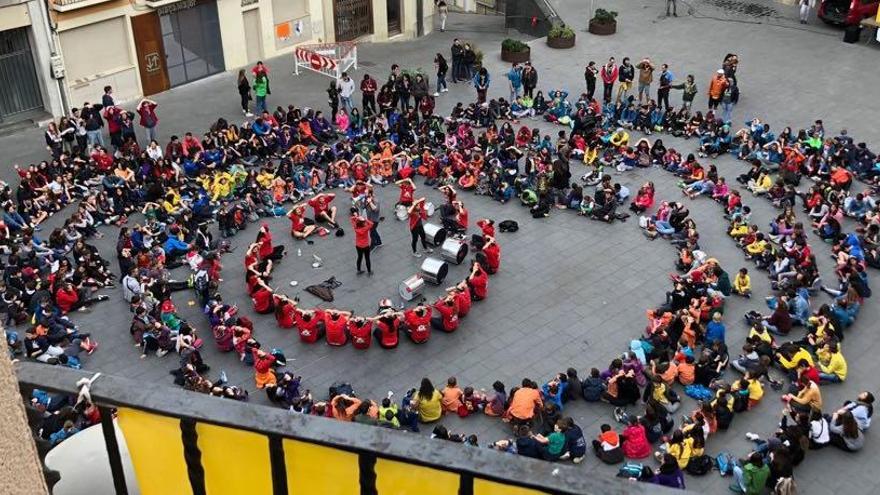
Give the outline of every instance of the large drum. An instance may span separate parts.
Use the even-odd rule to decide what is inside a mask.
[[[422,293],[425,283],[425,282],[421,275],[415,274],[400,283],[399,288],[399,293],[402,299],[409,302]]]
[[[447,235],[446,230],[442,227],[438,225],[431,223],[425,223],[424,228],[426,236],[427,243],[434,246],[440,246],[445,240]]]
[[[427,282],[437,285],[442,284],[448,273],[448,265],[445,261],[432,257],[428,257],[423,262],[420,268],[422,278]]]
[[[444,241],[440,249],[442,258],[457,265],[462,263],[466,259],[468,252],[468,244],[462,240],[451,238]]]

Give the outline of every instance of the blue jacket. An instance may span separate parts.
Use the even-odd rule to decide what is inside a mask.
[[[175,254],[178,252],[186,252],[188,249],[188,245],[177,238],[173,236],[169,236],[165,242],[163,247],[167,255]]]

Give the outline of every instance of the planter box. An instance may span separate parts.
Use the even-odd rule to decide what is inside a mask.
[[[552,38],[548,36],[547,41],[547,45],[552,48],[559,49],[564,49],[571,48],[575,45],[576,37],[564,38],[560,37]]]
[[[610,35],[616,33],[616,20],[610,23],[599,23],[592,19],[590,19],[588,31],[593,34],[598,35]]]
[[[519,52],[514,52],[506,50],[502,47],[501,54],[501,59],[506,62],[513,63],[523,63],[530,60],[530,49],[527,48],[526,50]]]

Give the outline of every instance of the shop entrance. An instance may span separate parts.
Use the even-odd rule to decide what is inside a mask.
[[[225,68],[216,2],[211,1],[183,0],[185,1],[167,5],[157,9],[160,19],[160,25],[169,82],[172,87],[191,82],[221,72]]]
[[[43,109],[43,103],[29,42],[27,28],[18,28],[0,32],[0,122],[6,122],[22,120],[33,111]]]

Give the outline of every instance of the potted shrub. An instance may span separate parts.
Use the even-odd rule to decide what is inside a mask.
[[[609,11],[600,8],[595,10],[594,17],[589,22],[589,32],[598,35],[608,35],[616,33],[616,20],[617,12],[613,11]]]
[[[508,38],[502,42],[501,59],[504,61],[512,63],[522,63],[530,60],[530,47],[525,43],[521,41]]]
[[[573,47],[575,43],[575,34],[574,30],[563,24],[552,27],[547,36],[547,45],[552,48],[560,49]]]

